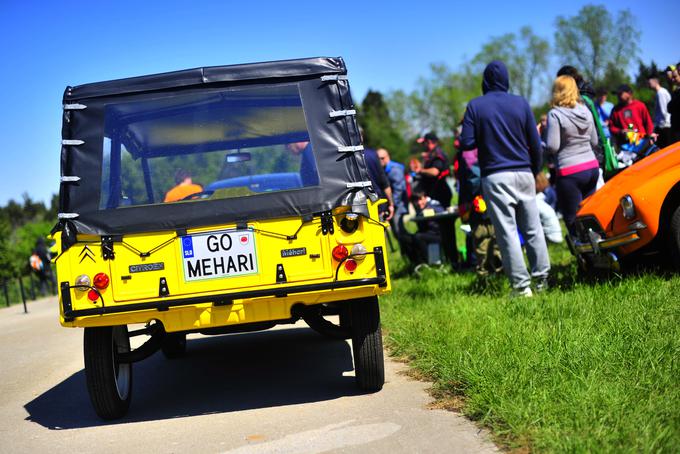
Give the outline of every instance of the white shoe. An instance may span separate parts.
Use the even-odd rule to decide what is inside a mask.
[[[518,289],[513,289],[513,290],[510,295],[510,298],[528,298],[533,296],[533,293],[530,287],[524,287],[526,288]]]

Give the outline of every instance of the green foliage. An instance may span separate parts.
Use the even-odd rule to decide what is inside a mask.
[[[615,18],[605,6],[588,4],[582,7],[576,15],[571,17],[558,16],[556,20],[555,45],[557,52],[562,58],[562,63],[578,67],[587,80],[599,82],[603,79],[608,67],[619,68],[624,72],[635,61],[639,52],[640,32],[634,17],[630,10],[619,11]]]
[[[28,262],[34,248],[38,239],[43,238],[47,242],[46,237],[48,236],[53,225],[47,221],[38,221],[29,223],[15,229],[11,236],[12,242],[10,249],[10,255],[12,258],[14,273],[18,274],[28,270]]]
[[[468,68],[458,72],[452,70],[444,64],[431,64],[430,69],[430,75],[419,79],[416,89],[409,93],[401,91],[390,92],[387,97],[387,105],[394,118],[395,123],[401,132],[404,139],[408,142],[422,132],[433,130],[441,136],[454,135],[459,122],[463,116],[467,102],[471,99],[481,94],[481,74],[474,74]]]
[[[54,195],[52,199],[50,208],[48,209],[43,202],[34,202],[26,192],[23,196],[23,203],[19,203],[13,200],[9,200],[6,206],[0,208],[0,220],[4,220],[9,224],[11,228],[15,228],[29,222],[45,220],[56,224],[56,215],[58,208],[58,196]]]
[[[4,207],[0,207],[0,280],[28,273],[28,264],[29,258],[38,238],[47,236],[56,221],[58,206],[58,196],[53,195],[50,208],[46,208],[44,202],[34,202],[28,194],[24,194],[22,204],[11,199]]]
[[[619,85],[624,84],[631,84],[631,80],[629,76],[626,72],[624,68],[616,66],[609,62],[603,76],[600,80],[596,82],[597,86],[603,87],[609,91],[615,90]]]
[[[391,120],[392,130],[398,131],[413,153],[418,151],[412,143],[413,138],[425,131],[434,130],[441,136],[455,136],[458,123],[462,117],[468,101],[481,94],[482,70],[491,60],[498,59],[504,61],[509,70],[511,91],[524,96],[534,105],[537,118],[546,111],[546,104],[553,75],[547,72],[552,49],[547,39],[535,34],[530,26],[526,26],[517,31],[491,37],[469,61],[454,70],[443,64],[431,64],[429,74],[419,79],[415,89],[411,91],[398,90],[388,93],[385,98]],[[560,58],[560,64],[571,64],[577,67],[594,86],[602,86],[610,90],[622,83],[629,83],[628,69],[639,53],[640,33],[632,13],[628,10],[619,11],[615,16],[603,5],[586,5],[574,16],[557,16],[554,50]],[[639,96],[645,100],[649,94],[642,92]]]
[[[436,272],[419,276],[406,275],[393,281],[393,294],[381,299],[382,317],[391,354],[408,360],[419,373],[434,381],[434,392],[444,405],[451,404],[492,430],[502,444],[510,448],[522,447],[539,452],[673,452],[680,443],[680,371],[680,303],[676,296],[680,290],[680,276],[629,275],[598,283],[588,282],[578,276],[572,258],[564,246],[550,247],[553,266],[552,290],[530,299],[508,300],[509,287],[504,276],[481,280],[470,274],[443,275]],[[404,273],[398,261],[391,260],[393,274]]]
[[[5,280],[15,275],[13,256],[11,249],[11,239],[10,241],[11,228],[9,222],[4,219],[0,219],[0,280]]]
[[[376,148],[386,148],[390,153],[393,159],[398,161],[402,161],[406,159],[408,155],[407,145],[395,125],[383,96],[380,92],[369,90],[361,104],[359,112],[359,121],[363,128],[364,134],[364,143],[367,147]]]
[[[547,40],[534,34],[531,26],[523,26],[518,33],[509,33],[492,38],[484,44],[479,52],[470,63],[474,72],[481,73],[486,65],[493,60],[502,60],[508,69],[510,80],[510,91],[522,96],[532,102],[537,87],[545,87],[549,58],[550,46]]]

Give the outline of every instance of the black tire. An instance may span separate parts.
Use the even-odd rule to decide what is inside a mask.
[[[84,355],[85,371],[87,387],[91,402],[97,415],[103,419],[108,420],[120,418],[126,414],[130,405],[132,394],[132,363],[119,363],[117,359],[119,353],[130,351],[130,344],[126,325],[121,326],[85,328],[84,337]]]
[[[384,361],[380,322],[379,306],[377,296],[365,299],[355,300],[350,303],[351,319],[353,332],[352,341],[354,357],[355,373],[357,386],[363,391],[374,392],[381,390],[384,384]]]
[[[671,265],[675,271],[680,271],[680,207],[678,207],[673,211],[667,236],[667,241],[670,252]]]
[[[309,308],[303,317],[308,326],[322,335],[335,339],[344,340],[352,337],[351,323],[349,313],[349,304],[341,304],[334,309],[327,305],[316,305]],[[339,324],[336,324],[326,318],[327,315],[337,315],[339,316]]]
[[[186,333],[167,333],[164,337],[162,343],[161,349],[163,353],[166,358],[171,359],[182,357],[186,352]]]

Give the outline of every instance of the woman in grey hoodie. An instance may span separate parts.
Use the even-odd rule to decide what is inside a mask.
[[[552,109],[548,112],[546,145],[549,152],[556,155],[557,169],[556,187],[559,207],[569,233],[574,234],[574,222],[580,202],[595,191],[599,175],[599,165],[592,148],[598,144],[597,134],[591,112],[580,101],[579,92],[575,80],[569,76],[559,76],[555,81],[553,86]]]

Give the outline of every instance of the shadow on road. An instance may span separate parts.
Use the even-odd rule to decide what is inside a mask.
[[[192,339],[188,341],[187,355],[182,359],[168,360],[159,353],[133,366],[133,398],[129,414],[122,419],[110,422],[100,420],[92,409],[86,389],[84,370],[79,371],[25,405],[30,420],[50,429],[68,429],[236,411],[328,400],[344,396],[358,394],[353,377],[344,377],[343,372],[353,370],[350,346],[345,342],[327,339],[308,329],[302,328]]]

